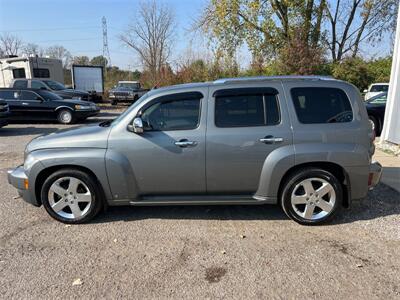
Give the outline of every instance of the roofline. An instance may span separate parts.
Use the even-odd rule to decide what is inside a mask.
[[[290,75],[286,75],[284,76],[254,76],[248,77],[228,78],[224,78],[213,81],[213,84],[237,83],[250,82],[270,81],[277,80],[315,80],[313,81],[320,80],[325,80],[338,81],[338,80],[330,76],[310,76]]]

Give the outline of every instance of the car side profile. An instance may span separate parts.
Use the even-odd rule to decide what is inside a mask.
[[[62,124],[70,124],[80,120],[84,120],[88,117],[98,114],[99,108],[93,103],[84,101],[64,99],[57,95],[46,90],[38,89],[26,89],[0,88],[0,99],[2,99],[8,104],[10,113],[8,119],[14,121],[50,120],[56,120]]]
[[[364,198],[379,181],[382,169],[379,163],[370,161],[374,151],[372,130],[364,104],[359,92],[354,86],[345,82],[323,77],[290,77],[258,77],[223,79],[212,82],[179,85],[153,90],[144,95],[115,120],[39,137],[32,140],[26,147],[24,164],[8,172],[9,183],[16,187],[24,200],[36,206],[43,206],[52,217],[62,222],[75,224],[89,221],[104,207],[121,205],[142,206],[147,205],[280,204],[287,215],[300,224],[320,224],[329,220],[343,207],[350,207],[352,200]]]
[[[42,80],[38,79],[15,79],[10,83],[10,88],[14,88],[27,89],[27,88],[34,89],[39,89],[46,90],[55,94],[59,96],[64,99],[69,99],[87,101],[93,101],[93,95],[92,95],[85,91],[70,89],[64,86],[65,85],[55,80],[45,79]]]

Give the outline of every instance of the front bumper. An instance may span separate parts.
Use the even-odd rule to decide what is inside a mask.
[[[23,199],[23,200],[36,206],[40,206],[40,205],[35,198],[31,193],[29,189],[29,183],[27,175],[25,173],[23,166],[21,165],[14,169],[10,170],[7,171],[8,175],[8,183],[15,187],[17,189],[18,193]]]
[[[368,186],[371,191],[379,182],[382,174],[382,169],[383,171],[382,165],[378,162],[375,161],[371,163],[370,168],[368,180]]]

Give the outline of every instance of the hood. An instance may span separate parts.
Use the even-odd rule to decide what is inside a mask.
[[[64,90],[57,91],[55,92],[59,95],[71,96],[72,98],[73,96],[78,97],[88,96],[90,94],[84,91],[70,89],[66,89]]]
[[[98,148],[105,149],[107,146],[107,141],[109,132],[111,128],[109,127],[102,127],[97,124],[81,127],[61,130],[45,135],[40,136],[32,140],[27,146],[24,153],[29,153],[33,151],[43,149],[66,148]]]

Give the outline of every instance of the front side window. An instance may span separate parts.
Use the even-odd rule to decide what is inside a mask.
[[[36,94],[32,92],[28,91],[21,91],[19,94],[19,95],[18,99],[21,100],[40,100],[40,97]]]
[[[39,90],[41,91],[37,91],[37,92],[43,99],[48,100],[62,100],[64,99],[60,96],[51,92],[44,90]]]
[[[47,88],[43,83],[39,81],[33,80],[31,83],[31,87],[34,89],[47,89]]]
[[[150,131],[184,130],[194,129],[198,127],[200,116],[200,98],[196,99],[191,99],[173,100],[158,102],[149,107],[142,113],[141,118],[142,118],[145,130]]]
[[[351,122],[353,119],[353,114],[349,99],[343,90],[336,88],[304,87],[306,88],[295,88],[291,89],[292,98],[298,119],[302,123],[306,124],[329,123],[336,123]]]
[[[240,127],[261,126],[278,124],[280,120],[279,110],[276,95],[260,94],[255,94],[253,95],[237,95],[217,96],[215,100],[215,123],[217,127]]]
[[[23,68],[15,68],[17,69],[13,69],[13,78],[17,79],[18,78],[26,78],[25,69]]]
[[[33,68],[33,76],[36,78],[50,78],[50,74],[49,69],[39,68]]]

